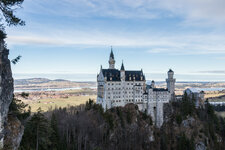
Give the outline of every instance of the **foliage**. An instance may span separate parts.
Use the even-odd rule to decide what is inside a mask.
[[[123,118],[123,114],[119,107],[116,107],[117,113],[117,114],[119,117],[121,123],[121,127],[124,128],[125,126],[124,119]]]
[[[0,0],[0,9],[2,14],[1,21],[2,21],[1,24],[5,24],[2,22],[6,22],[8,26],[25,25],[25,22],[16,16],[15,17],[15,12],[17,8],[21,8],[21,6],[24,0]]]
[[[13,99],[9,107],[9,114],[11,114],[15,116],[21,121],[22,121],[29,117],[31,112],[31,108],[29,107],[27,111],[26,109],[28,106],[28,105],[21,101],[21,100],[14,98]]]
[[[87,101],[85,106],[85,110],[89,110],[93,107],[94,103],[94,101],[90,99],[88,100],[90,101]]]
[[[142,115],[142,116],[145,121],[148,117],[146,108],[144,112]]]
[[[21,140],[20,150],[35,149],[45,150],[50,148],[51,144],[50,138],[52,133],[52,129],[50,128],[48,120],[45,117],[43,113],[42,115],[42,110],[40,109],[38,109],[37,113],[35,113],[32,117],[27,123],[25,127],[24,135],[22,141]]]
[[[51,148],[52,150],[56,150],[59,149],[59,145],[58,140],[59,142],[59,137],[57,125],[57,120],[55,114],[53,113],[51,117],[50,126],[52,130],[52,133],[50,137],[51,143]]]
[[[132,120],[131,112],[128,110],[126,114],[127,122],[130,124]]]
[[[15,58],[16,59],[11,60],[11,61],[14,65],[18,63],[22,56],[20,56],[20,55]]]
[[[183,98],[182,97],[181,108],[181,112],[184,117],[186,117],[188,115],[192,116],[195,110],[195,100],[193,96],[191,100],[189,97],[188,97],[186,92],[185,91]]]
[[[183,102],[177,102],[173,103],[173,108],[172,117],[160,129],[154,128],[146,124],[151,119],[144,111],[143,113],[136,111],[135,107],[118,107],[110,109],[104,112],[101,105],[96,104],[90,99],[85,106],[73,106],[65,108],[57,108],[49,112],[45,113],[49,121],[45,120],[46,126],[45,131],[49,134],[39,134],[40,137],[46,138],[45,143],[38,143],[45,146],[46,149],[61,150],[65,149],[72,150],[80,150],[87,149],[85,150],[98,149],[132,149],[136,150],[151,149],[170,150],[168,149],[185,150],[191,150],[195,149],[195,144],[201,139],[209,149],[224,149],[225,133],[225,125],[224,127],[225,120],[216,116],[212,106],[206,103],[205,108],[195,108],[191,100]],[[26,126],[24,137],[20,149],[35,149],[36,141],[35,128],[32,131],[29,126]],[[181,123],[183,119],[186,119],[190,116],[199,123],[184,127]],[[153,133],[154,135],[154,141],[149,140]],[[34,146],[32,147],[28,139],[35,139],[30,141]],[[223,138],[221,142],[218,142],[219,137]],[[174,120],[179,125],[174,124]],[[193,110],[191,114],[189,110]],[[131,121],[136,119],[137,117],[137,121]],[[38,149],[42,149],[40,145]]]
[[[29,97],[29,93],[22,92],[20,95],[21,96],[24,98],[25,98]]]
[[[176,117],[176,121],[179,126],[182,122],[182,116],[179,114],[177,114]]]
[[[177,148],[177,150],[194,150],[195,149],[193,140],[189,140],[185,135],[186,134],[182,134],[178,139]]]
[[[114,126],[113,117],[111,113],[110,112],[106,112],[104,115],[104,117],[109,126],[110,129],[112,130]]]
[[[0,39],[2,40],[6,38],[6,34],[4,29],[5,28],[0,25]]]

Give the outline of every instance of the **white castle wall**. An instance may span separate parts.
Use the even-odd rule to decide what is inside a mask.
[[[120,81],[112,81],[111,78],[109,82],[106,77],[104,77],[102,70],[102,66],[97,78],[98,84],[98,90],[97,103],[103,105],[101,106],[105,109],[103,110],[109,109],[113,107],[124,106],[129,103],[132,103],[138,105],[139,110],[143,112],[147,110],[147,114],[151,115],[153,121],[157,127],[160,127],[163,123],[163,107],[164,103],[169,103],[170,100],[174,93],[175,87],[175,81],[177,81],[173,78],[174,72],[171,70],[168,71],[168,79],[166,79],[168,89],[159,89],[155,88],[154,83],[153,81],[152,84],[151,88],[150,88],[146,90],[146,82],[145,80],[139,81],[132,80],[128,81],[125,81],[125,72],[123,64],[120,71]],[[109,64],[109,69],[114,69],[115,62],[114,58],[110,57]],[[111,54],[112,56],[112,51]]]

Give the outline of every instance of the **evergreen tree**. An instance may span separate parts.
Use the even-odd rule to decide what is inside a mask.
[[[1,25],[3,25],[5,21],[9,27],[10,26],[15,25],[13,26],[20,25],[25,25],[25,22],[16,16],[15,15],[14,13],[17,8],[21,8],[21,6],[24,0],[0,0],[0,9],[3,15],[1,18]]]
[[[52,115],[50,124],[52,131],[50,138],[51,142],[51,148],[52,150],[56,150],[59,149],[59,145],[58,144],[59,140],[58,131],[57,124],[57,120],[55,114],[53,113]]]
[[[195,110],[195,106],[194,101],[195,103],[195,99],[193,96],[192,99],[189,98],[186,92],[185,92],[182,99],[181,108],[182,115],[185,117],[188,115],[192,115],[194,110]]]
[[[22,150],[34,150],[32,149],[40,150],[44,150],[49,149],[49,148],[51,145],[50,137],[52,132],[52,130],[49,125],[48,121],[42,113],[42,110],[39,108],[37,111],[27,123],[25,129],[23,137],[20,148]]]
[[[20,100],[15,98],[14,97],[10,105],[9,110],[9,114],[16,116],[20,121],[22,121],[29,117],[31,112],[31,108],[30,106],[27,111],[26,108],[29,106]]]

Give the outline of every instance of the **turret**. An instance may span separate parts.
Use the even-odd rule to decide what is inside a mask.
[[[125,70],[123,62],[122,63],[120,71],[120,75],[121,81],[125,81]]]
[[[171,69],[168,71],[168,77],[169,79],[173,79],[174,73]]]
[[[97,81],[99,82],[103,82],[104,81],[104,77],[103,73],[102,66],[100,68],[100,72],[97,77]]]
[[[167,87],[168,91],[172,94],[170,95],[174,95],[175,91],[175,85],[176,79],[173,78],[174,74],[174,72],[170,69],[168,72],[168,79],[166,79],[167,85]]]
[[[115,61],[113,51],[111,46],[111,51],[109,59],[109,69],[115,69]]]
[[[155,82],[156,81],[152,80],[151,85],[152,88],[155,88]]]

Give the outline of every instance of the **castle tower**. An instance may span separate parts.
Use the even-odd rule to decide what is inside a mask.
[[[103,74],[103,70],[101,65],[100,70],[100,72],[97,76],[97,104],[102,104],[102,105],[105,111],[106,107],[105,94],[105,83],[104,85],[105,79]]]
[[[167,84],[167,88],[171,95],[173,96],[175,93],[175,85],[176,79],[173,78],[174,74],[174,72],[170,69],[168,72],[168,79],[166,79]]]
[[[152,88],[155,88],[155,82],[156,81],[152,80],[151,85]]]
[[[122,63],[120,71],[120,75],[121,81],[125,81],[125,70],[123,62]]]
[[[115,69],[115,61],[113,51],[111,46],[111,51],[109,59],[109,69]]]

